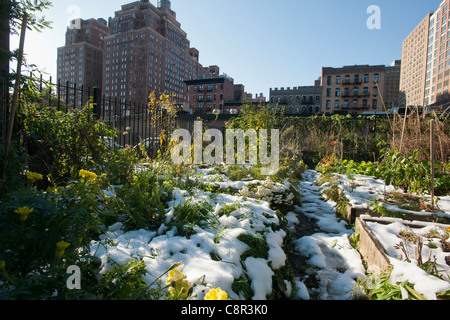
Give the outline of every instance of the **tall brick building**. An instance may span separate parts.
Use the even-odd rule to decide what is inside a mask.
[[[72,87],[75,83],[80,89],[83,85],[84,90],[98,86],[102,86],[103,60],[104,59],[103,52],[104,39],[109,34],[109,30],[104,19],[92,19],[86,20],[78,19],[72,21],[66,32],[65,46],[58,48],[57,67],[57,76],[63,86],[68,81]],[[78,106],[84,105],[89,98],[85,93],[82,102],[81,97],[81,93],[78,93],[76,101]],[[72,102],[74,97],[71,89],[69,98]]]
[[[187,90],[187,96],[184,110],[195,113],[218,113],[231,114],[239,112],[243,101],[247,98],[247,94],[245,92],[245,87],[241,84],[234,84],[234,79],[225,75],[220,75],[222,76],[200,79],[186,80]],[[219,69],[216,70],[218,74]]]
[[[339,113],[360,114],[364,112],[380,112],[384,111],[383,102],[387,109],[399,106],[400,100],[399,94],[400,72],[400,61],[396,61],[389,67],[382,65],[373,66],[365,65],[346,66],[339,68],[331,68],[327,67],[322,69],[322,112],[327,113]]]
[[[214,73],[215,69],[204,68],[199,62],[199,51],[191,47],[187,35],[181,28],[180,24],[176,19],[176,13],[172,11],[170,1],[166,0],[160,1],[157,8],[147,0],[141,0],[123,6],[120,11],[115,12],[115,17],[109,19],[110,36],[105,37],[105,48],[103,80],[104,93],[108,96],[119,99],[123,101],[131,99],[144,104],[151,92],[164,93],[175,96],[175,102],[182,103],[185,99],[186,88],[184,81],[188,79],[208,78]]]
[[[122,6],[108,22],[103,19],[75,20],[68,29],[66,35],[66,45],[58,49],[58,77],[63,83],[68,80],[71,84],[76,83],[79,88],[83,83],[85,88],[97,86],[102,87],[102,93],[107,97],[120,102],[133,102],[145,104],[150,93],[154,91],[158,94],[165,93],[174,97],[175,102],[182,103],[186,100],[186,87],[185,80],[196,79],[202,79],[219,76],[219,66],[203,67],[199,61],[199,51],[191,47],[186,33],[181,29],[181,25],[176,19],[176,14],[171,8],[171,2],[167,0],[160,0],[156,7],[147,0],[140,0]]]

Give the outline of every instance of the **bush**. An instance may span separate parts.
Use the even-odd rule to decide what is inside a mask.
[[[113,151],[106,141],[113,139],[115,133],[104,124],[94,119],[92,115],[92,107],[88,103],[86,107],[65,113],[58,111],[50,107],[42,107],[30,106],[21,117],[21,122],[23,127],[21,135],[24,147],[27,149],[29,170],[48,176],[55,181],[66,181],[75,177],[81,169],[91,169],[94,163],[103,164]],[[41,183],[45,187],[49,185],[44,179]]]
[[[4,264],[1,282],[7,299],[48,299],[60,297],[67,292],[64,276],[69,265],[81,265],[88,278],[96,280],[94,274],[98,274],[99,263],[88,254],[90,241],[95,238],[102,232],[106,219],[115,215],[103,205],[103,196],[99,186],[100,182],[93,173],[83,172],[81,177],[64,188],[48,189],[45,193],[34,188],[26,188],[4,195],[1,200],[0,215],[0,259]]]

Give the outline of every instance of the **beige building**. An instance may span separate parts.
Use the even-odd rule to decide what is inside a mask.
[[[406,99],[407,106],[443,106],[450,102],[449,92],[450,72],[450,39],[449,35],[450,31],[450,0],[444,0],[440,5],[435,12],[427,15],[404,41],[402,49],[402,65],[400,89],[405,93]]]
[[[366,65],[345,66],[341,68],[333,68],[327,67],[322,69],[322,112],[330,114],[360,114],[364,112],[379,112],[384,111],[383,103],[385,103],[386,97],[394,102],[389,106],[385,105],[388,109],[395,105],[394,101],[398,101],[398,84],[396,88],[395,84],[400,82],[395,75],[397,71],[399,76],[398,66],[400,62],[398,62],[396,67],[394,62],[394,69],[383,65],[370,66]],[[387,69],[394,72],[394,78],[387,78]],[[387,97],[385,91],[389,87],[389,94]]]
[[[401,70],[400,91],[405,95],[405,104],[409,106],[423,106],[425,99],[425,89],[427,64],[428,38],[431,14],[428,14],[404,41],[402,45],[402,65]]]
[[[449,101],[450,62],[450,39],[448,36],[450,33],[449,4],[450,0],[446,0],[441,3],[439,8],[430,16],[430,20],[428,34],[428,48],[427,65],[425,79],[425,96],[424,105],[446,105]]]

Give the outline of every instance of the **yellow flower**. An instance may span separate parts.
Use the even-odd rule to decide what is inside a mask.
[[[227,293],[220,288],[215,288],[217,289],[212,289],[205,295],[204,300],[229,300],[228,297]]]
[[[186,275],[184,275],[181,271],[177,269],[174,269],[170,271],[169,270],[168,277],[166,280],[166,284],[170,285],[171,283],[176,282],[180,282],[186,279]]]
[[[33,208],[23,207],[21,208],[16,209],[18,210],[13,211],[21,216],[20,217],[21,222],[23,222],[27,220],[29,214],[33,212],[34,209]]]
[[[184,281],[180,281],[176,282],[174,286],[171,286],[168,290],[169,293],[173,296],[177,296],[186,298],[188,295],[189,290],[191,286],[191,284],[189,281],[183,280]]]
[[[447,226],[446,231],[450,233],[450,227],[448,227]]]
[[[38,173],[32,172],[28,172],[27,175],[28,180],[29,180],[34,183],[37,180],[41,180],[43,179],[43,175]]]
[[[95,173],[85,170],[80,170],[79,175],[79,176],[84,178],[86,181],[95,180],[97,179],[97,175]]]
[[[63,241],[61,241],[57,243],[56,248],[55,256],[59,259],[63,256],[66,248],[70,246],[70,243]]]

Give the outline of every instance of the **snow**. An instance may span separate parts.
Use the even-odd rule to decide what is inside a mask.
[[[261,258],[248,257],[245,261],[246,267],[247,265],[248,275],[252,281],[252,288],[255,293],[252,300],[265,300],[267,295],[272,292],[272,281],[267,281],[267,279],[271,279],[274,273],[265,260]]]
[[[121,223],[114,224],[99,240],[91,242],[91,254],[100,258],[102,265],[101,275],[111,269],[116,263],[122,265],[129,259],[141,259],[145,263],[148,274],[144,280],[151,284],[175,263],[184,262],[179,268],[193,285],[193,299],[201,300],[210,288],[222,288],[232,300],[243,300],[242,293],[233,291],[233,282],[245,274],[251,281],[250,285],[254,292],[253,299],[264,300],[272,293],[272,279],[275,271],[287,265],[287,256],[283,245],[288,230],[273,228],[280,225],[280,218],[267,201],[246,196],[239,192],[253,185],[262,185],[267,182],[249,179],[242,181],[232,181],[224,174],[212,173],[213,169],[197,169],[198,175],[189,178],[205,184],[219,186],[222,190],[235,189],[234,195],[220,192],[213,198],[210,193],[195,189],[190,191],[175,189],[165,215],[165,223],[157,230],[140,230],[125,232]],[[319,232],[293,240],[296,252],[308,258],[307,263],[314,268],[318,284],[318,288],[306,288],[305,278],[295,277],[293,282],[284,279],[287,289],[286,296],[295,299],[309,300],[314,295],[323,300],[342,300],[351,298],[358,280],[365,278],[366,272],[359,252],[350,245],[349,237],[355,232],[345,221],[337,218],[335,211],[336,203],[322,198],[322,191],[331,185],[316,186],[315,181],[321,176],[317,171],[307,170],[298,185],[291,186],[287,183],[268,186],[284,190],[296,186],[302,194],[302,204],[296,204],[293,211],[286,213],[289,231],[293,231],[299,222],[298,216],[302,214],[317,222]],[[391,224],[383,225],[374,223],[370,226],[377,235],[389,253],[394,269],[390,281],[399,282],[407,280],[415,285],[415,289],[429,299],[436,299],[436,293],[450,288],[450,282],[429,275],[413,263],[407,263],[398,259],[400,252],[391,246],[399,242],[398,231],[406,226],[395,220]],[[338,175],[338,183],[351,203],[356,206],[368,207],[371,199],[382,199],[385,183],[372,177],[353,175],[351,179],[344,175]],[[180,236],[176,227],[171,226],[176,207],[189,201],[194,202],[207,201],[211,206],[214,223],[194,227],[194,233],[189,238]],[[244,235],[263,235],[268,247],[267,259],[249,256],[243,262],[240,257],[251,248],[237,237]],[[438,203],[443,215],[450,215],[450,197],[441,197]],[[423,257],[436,254],[438,265],[445,266],[445,257],[424,246]],[[227,215],[219,216],[222,207],[238,203],[237,209]],[[429,226],[414,231],[423,235],[430,231]],[[114,189],[104,191],[109,196],[114,196]],[[414,254],[413,248],[409,247],[412,258]],[[388,186],[387,191],[393,191],[394,187]],[[165,284],[166,275],[160,279]],[[259,193],[268,191],[258,188]]]
[[[287,257],[282,247],[286,232],[282,230],[274,231],[270,226],[279,225],[280,220],[268,202],[226,194],[220,194],[215,197],[210,197],[210,193],[195,190],[190,193],[185,190],[175,189],[173,193],[173,200],[169,202],[165,222],[157,231],[148,231],[144,230],[124,232],[121,223],[114,224],[99,240],[91,242],[91,254],[100,258],[102,265],[101,275],[110,270],[116,263],[122,265],[126,263],[128,259],[142,259],[145,263],[148,274],[145,279],[148,283],[152,283],[174,264],[183,261],[179,269],[187,276],[187,280],[194,284],[194,299],[202,299],[209,289],[218,287],[227,292],[230,298],[235,300],[244,299],[237,293],[233,292],[232,287],[234,280],[240,278],[243,273],[247,274],[251,281],[251,286],[255,292],[254,298],[259,300],[264,299],[272,292],[272,283],[271,279],[275,270],[285,266]],[[201,228],[197,226],[193,229],[195,233],[188,238],[179,236],[175,227],[169,230],[170,223],[174,217],[174,208],[189,201],[194,202],[206,201],[215,209],[211,213],[216,219],[217,226]],[[248,245],[236,239],[243,234],[255,235],[264,233],[269,249],[267,259],[248,257],[245,261],[246,270],[242,267],[241,256],[250,249]],[[223,206],[238,203],[240,208],[227,215],[217,216]],[[167,275],[161,279],[164,283]],[[219,258],[213,259],[213,255]]]
[[[396,218],[370,218],[374,220],[384,221],[380,223],[367,221],[369,227],[386,251],[393,267],[390,279],[391,284],[408,281],[414,285],[414,289],[429,300],[436,300],[436,294],[450,289],[450,269],[445,260],[446,255],[442,250],[442,245],[439,240],[425,238],[431,231],[438,232],[442,234],[447,226],[438,224],[415,221],[414,225],[423,226],[419,228],[410,228],[403,220]],[[354,175],[350,177],[340,174],[334,174],[338,178],[336,184],[343,189],[343,193],[352,205],[366,208],[370,207],[371,199],[383,200],[385,187],[383,181],[372,177],[361,175]],[[436,260],[437,269],[443,280],[429,274],[417,266],[417,260],[415,256],[416,245],[401,240],[398,236],[402,230],[406,230],[424,238],[424,244],[422,250],[422,261]],[[440,217],[450,217],[450,196],[440,197],[437,204],[440,210],[436,215]],[[394,205],[384,205],[386,209],[396,212],[403,212],[431,216],[427,211],[416,212],[399,208]],[[406,262],[404,252],[395,246],[401,242],[404,244],[411,262]],[[329,267],[330,262],[317,259],[312,262]],[[386,186],[386,192],[396,191],[393,186]],[[431,241],[436,245],[437,249],[432,249],[427,246]],[[309,249],[318,251],[317,247],[310,245]],[[430,202],[430,196],[423,196]]]

